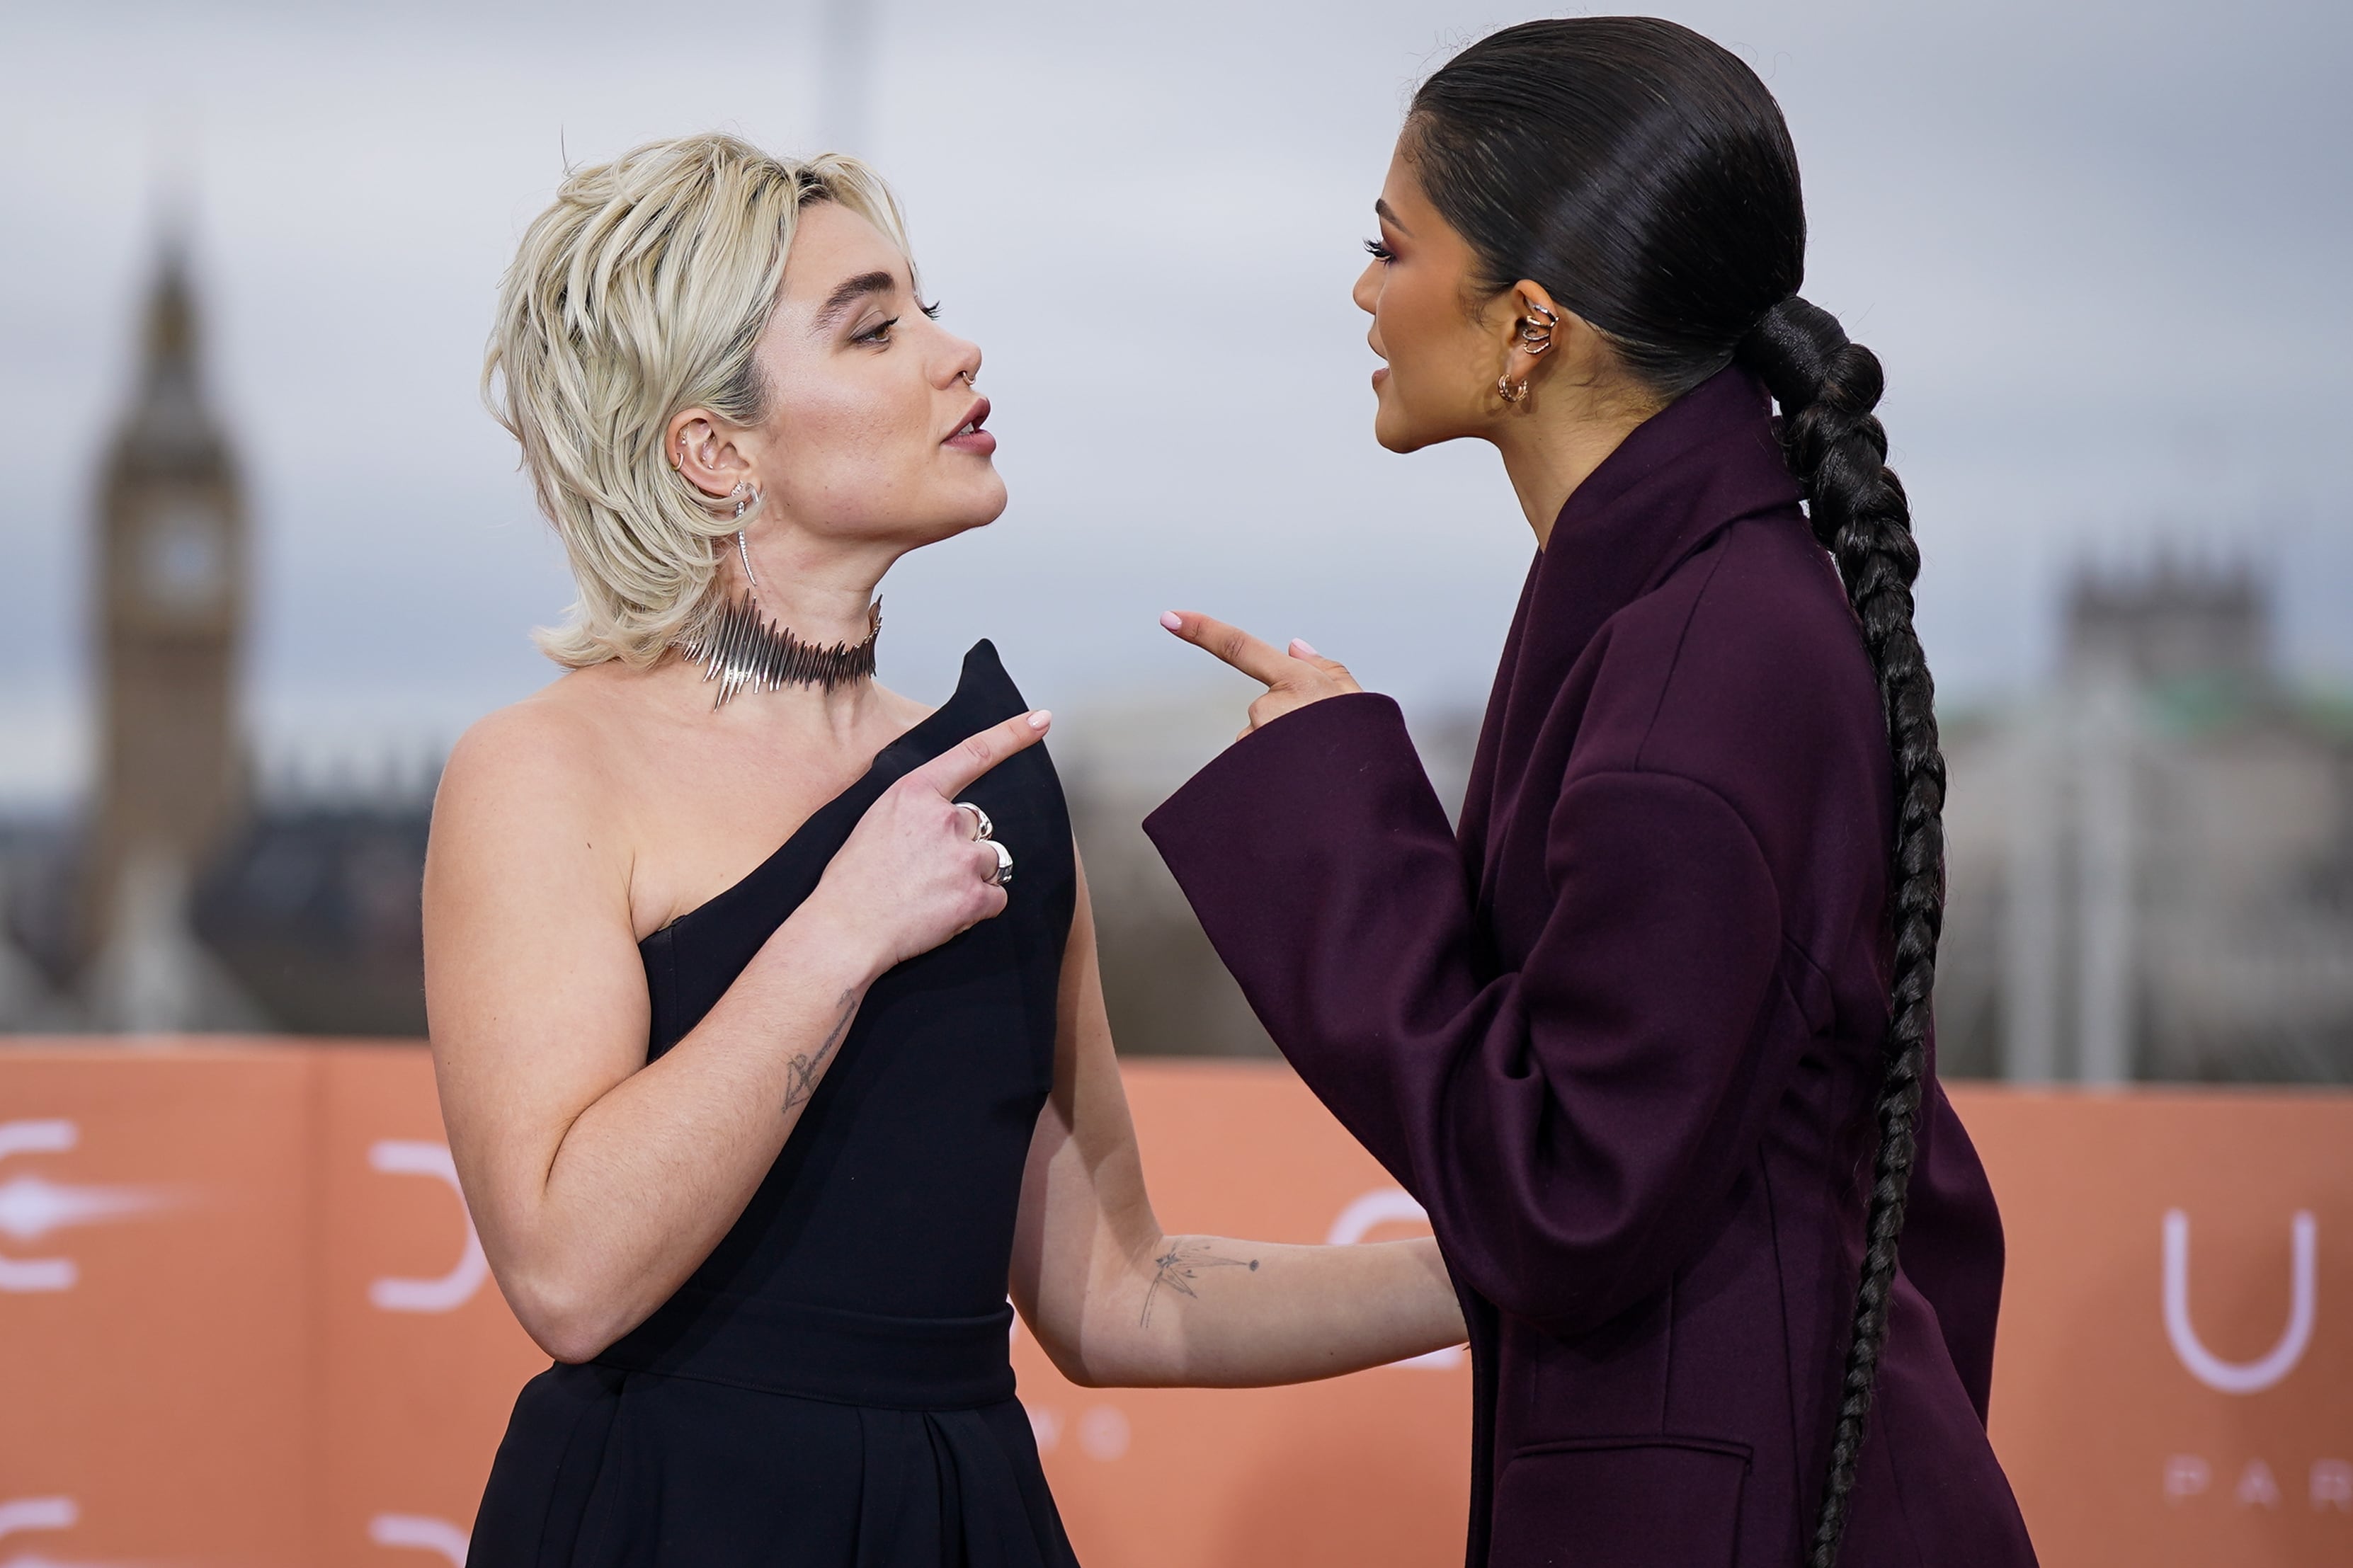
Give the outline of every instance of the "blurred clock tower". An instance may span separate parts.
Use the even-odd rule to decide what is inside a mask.
[[[242,807],[245,779],[236,691],[247,600],[248,527],[236,462],[201,386],[198,326],[183,247],[167,241],[147,304],[135,390],[106,457],[100,491],[94,594],[101,700],[100,771],[81,902],[84,953],[92,961],[92,1008],[118,1026],[166,1029],[206,1026],[214,978],[187,926],[190,883]]]

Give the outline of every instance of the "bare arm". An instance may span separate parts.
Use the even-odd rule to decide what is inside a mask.
[[[1461,1342],[1466,1333],[1449,1276],[1431,1239],[1341,1247],[1269,1244],[1163,1233],[1149,1203],[1103,1000],[1090,900],[1082,870],[1061,982],[1055,1086],[1033,1140],[1023,1191],[1012,1275],[1013,1298],[1059,1370],[1081,1385],[1266,1385],[1337,1375]]]
[[[627,859],[601,823],[596,775],[533,719],[506,716],[476,731],[451,758],[436,807],[425,892],[427,1002],[442,1105],[459,1175],[494,1273],[523,1327],[557,1360],[586,1361],[643,1321],[703,1261],[742,1214],[828,1068],[873,977],[1004,908],[1004,893],[980,880],[995,854],[970,840],[966,818],[948,804],[953,792],[1044,732],[1023,717],[986,731],[904,778],[870,809],[810,898],[777,930],[708,1016],[658,1061],[645,1062],[650,1006],[629,916]]]

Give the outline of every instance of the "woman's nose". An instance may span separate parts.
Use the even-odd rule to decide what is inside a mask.
[[[983,354],[976,344],[964,339],[950,337],[952,352],[948,359],[949,372],[947,384],[958,379],[976,381],[982,365]]]

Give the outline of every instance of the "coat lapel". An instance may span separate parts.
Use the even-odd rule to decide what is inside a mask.
[[[1482,915],[1491,910],[1504,831],[1532,784],[1546,795],[1525,804],[1548,811],[1562,780],[1556,768],[1530,766],[1574,738],[1557,735],[1559,700],[1572,671],[1606,623],[1735,521],[1794,505],[1799,490],[1780,451],[1766,392],[1754,376],[1736,367],[1719,373],[1635,429],[1572,493],[1530,570],[1493,686],[1473,763],[1459,834],[1467,867],[1476,871]]]

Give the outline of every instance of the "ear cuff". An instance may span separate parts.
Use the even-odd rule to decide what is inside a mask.
[[[1546,306],[1531,301],[1527,312],[1517,321],[1515,349],[1532,357],[1541,355],[1553,346],[1554,333],[1558,322],[1557,313]],[[1514,383],[1507,371],[1497,379],[1496,391],[1506,404],[1518,404],[1527,396],[1530,383],[1525,376]]]
[[[1532,356],[1546,353],[1553,345],[1553,336],[1558,321],[1557,313],[1544,305],[1531,302],[1528,314],[1523,316],[1518,322],[1516,347]]]

